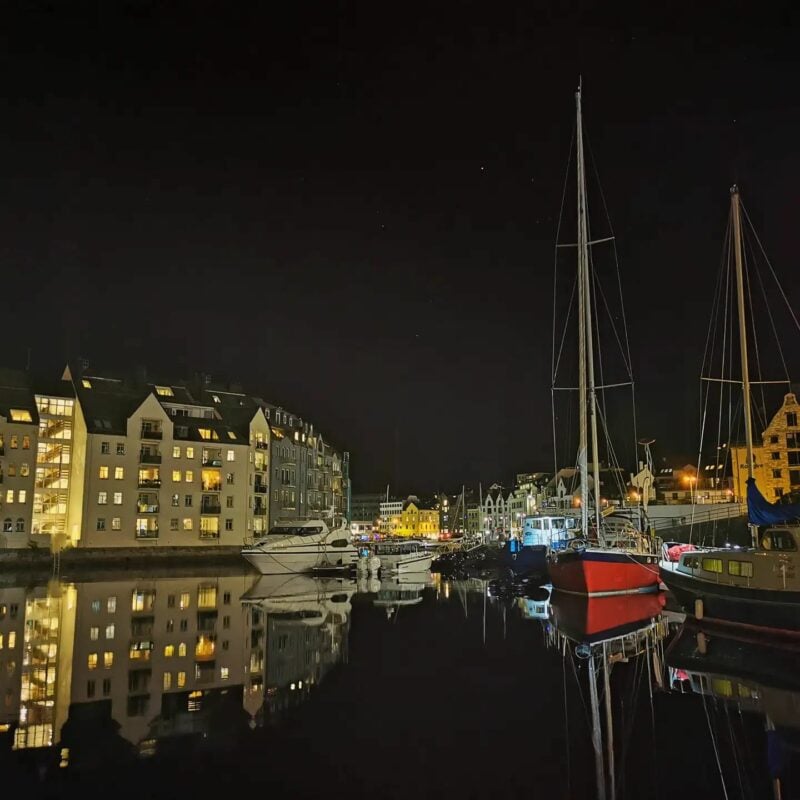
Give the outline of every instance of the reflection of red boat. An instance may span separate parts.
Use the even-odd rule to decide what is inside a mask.
[[[639,628],[661,613],[665,603],[665,593],[655,593],[598,597],[589,597],[555,592],[551,600],[551,606],[554,623],[559,630],[573,640],[591,643],[614,637],[623,635]]]
[[[568,550],[556,554],[550,565],[550,575],[553,586],[560,591],[589,596],[627,595],[642,592],[657,591],[659,585],[658,558],[655,554],[637,553],[622,549],[589,547],[584,549]]]

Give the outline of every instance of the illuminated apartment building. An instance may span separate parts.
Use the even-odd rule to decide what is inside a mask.
[[[19,719],[19,707],[24,637],[26,589],[21,587],[0,587],[0,735],[9,732]]]
[[[34,462],[36,457],[38,416],[33,394],[27,383],[25,374],[9,370],[0,370],[0,547],[26,547],[32,528],[34,489]]]
[[[157,544],[177,546],[240,545],[243,540],[266,530],[268,515],[269,426],[259,405],[242,393],[208,391],[204,386],[190,387],[184,385],[131,380],[84,371],[76,377],[69,368],[64,375],[72,380],[76,395],[74,430],[73,498],[70,502],[70,535],[73,541],[88,547],[127,547]]]

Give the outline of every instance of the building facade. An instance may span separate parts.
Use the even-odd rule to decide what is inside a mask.
[[[800,491],[800,406],[794,393],[786,393],[782,405],[763,432],[761,444],[753,446],[754,466],[753,471],[757,486],[764,497],[773,502],[791,493]],[[730,446],[733,478],[733,491],[736,499],[741,502],[746,498],[746,482],[748,475],[746,446]]]

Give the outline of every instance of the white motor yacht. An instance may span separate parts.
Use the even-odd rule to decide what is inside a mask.
[[[330,525],[323,519],[277,523],[266,535],[243,548],[242,556],[263,574],[290,574],[350,567],[358,560],[358,549],[352,544],[350,530],[345,520],[336,520]]]
[[[418,573],[425,572],[430,569],[434,553],[417,540],[402,540],[392,539],[374,543],[372,551],[380,560],[380,567],[383,574],[390,573],[400,574],[405,573]]]

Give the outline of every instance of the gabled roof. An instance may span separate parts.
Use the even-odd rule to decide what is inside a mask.
[[[28,373],[21,371],[5,369],[0,369],[0,414],[9,419],[11,409],[26,411],[30,414],[30,424],[38,425],[39,419],[34,393],[31,387]]]

